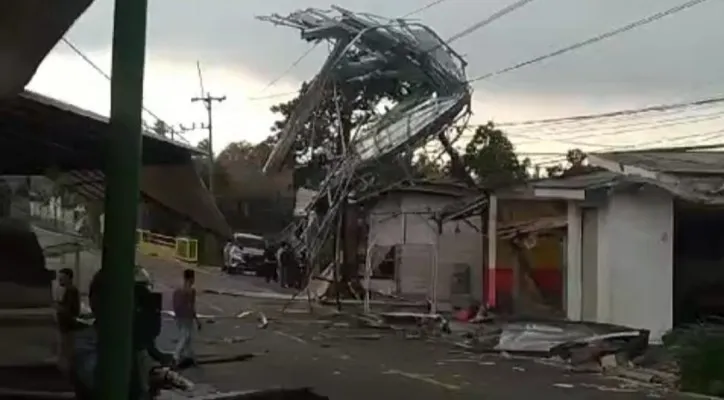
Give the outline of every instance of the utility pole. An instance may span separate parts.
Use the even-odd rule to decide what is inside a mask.
[[[212,121],[213,109],[213,102],[218,102],[220,103],[226,100],[226,96],[216,97],[207,92],[206,94],[201,97],[194,97],[190,100],[193,102],[202,102],[207,111],[207,122],[205,127],[208,131],[208,173],[209,191],[214,195],[214,182],[213,184],[214,169],[213,134],[213,125]]]

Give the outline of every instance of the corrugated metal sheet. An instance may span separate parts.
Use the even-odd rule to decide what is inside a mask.
[[[724,152],[672,151],[636,151],[632,152],[621,152],[599,153],[595,155],[604,159],[622,164],[636,166],[659,172],[690,175],[701,174],[720,174],[724,175]]]

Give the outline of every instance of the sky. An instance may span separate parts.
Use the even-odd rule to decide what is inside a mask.
[[[310,47],[294,29],[256,20],[256,15],[287,14],[303,7],[330,8],[332,0],[153,0],[149,2],[147,55],[144,105],[172,126],[205,122],[205,109],[189,99],[200,94],[197,60],[202,67],[204,88],[216,96],[227,95],[227,101],[214,104],[215,152],[235,141],[259,142],[267,136],[275,116],[268,110],[274,103],[291,98],[301,82],[312,78],[327,55],[327,46],[319,46],[273,86],[267,86],[285,72],[296,59]],[[490,79],[474,83],[473,123],[503,122],[603,112],[719,96],[724,90],[724,54],[720,50],[724,29],[719,17],[724,14],[724,1],[709,0],[691,9],[593,45]],[[473,78],[539,56],[680,4],[683,0],[538,0],[451,44],[468,61],[467,76]],[[569,148],[602,149],[639,145],[672,143],[691,144],[697,140],[680,139],[724,128],[714,117],[698,123],[675,124],[672,128],[630,131],[618,134],[619,126],[557,127],[545,131],[511,128],[508,134],[520,152],[562,152]],[[109,82],[61,41],[43,63],[28,88],[102,114],[109,114]],[[106,72],[110,72],[110,58],[113,0],[96,0],[65,36]],[[510,0],[449,0],[411,16],[435,30],[442,38],[448,38],[514,2]],[[396,18],[427,5],[431,0],[338,0],[334,4],[348,9]],[[204,137],[204,131],[187,132],[188,141],[195,143]],[[650,118],[641,123],[655,123],[660,119]],[[264,100],[259,97],[282,95]]]

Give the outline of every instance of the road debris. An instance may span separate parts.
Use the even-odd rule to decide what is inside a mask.
[[[558,388],[567,389],[573,389],[575,386],[573,384],[565,383],[554,383],[553,386]]]
[[[423,375],[414,373],[411,373],[393,369],[385,371],[384,374],[393,375],[397,375],[402,376],[407,378],[424,382],[450,390],[458,391],[462,388],[458,385],[450,384],[442,382],[428,376]]]

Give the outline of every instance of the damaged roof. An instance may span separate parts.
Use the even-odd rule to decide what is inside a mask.
[[[619,174],[610,171],[600,170],[569,176],[539,179],[530,181],[524,184],[495,190],[495,194],[502,198],[542,199],[534,193],[537,189],[582,190],[587,190],[613,186],[623,182],[624,178]],[[450,220],[465,218],[483,211],[488,203],[489,194],[477,194],[458,204],[449,206],[443,212],[443,219]]]
[[[427,180],[407,180],[379,189],[370,191],[363,194],[357,198],[357,203],[364,203],[374,201],[386,195],[397,193],[411,193],[435,195],[463,198],[473,195],[477,190],[461,183],[453,181]]]
[[[628,182],[646,183],[660,188],[683,200],[701,204],[718,205],[724,205],[724,152],[706,152],[679,150],[616,152],[590,154],[588,158],[590,164],[618,174]]]
[[[724,175],[724,152],[680,151],[670,151],[646,151],[624,152],[596,153],[594,155],[619,164],[636,166],[654,171],[677,174],[692,175]]]

